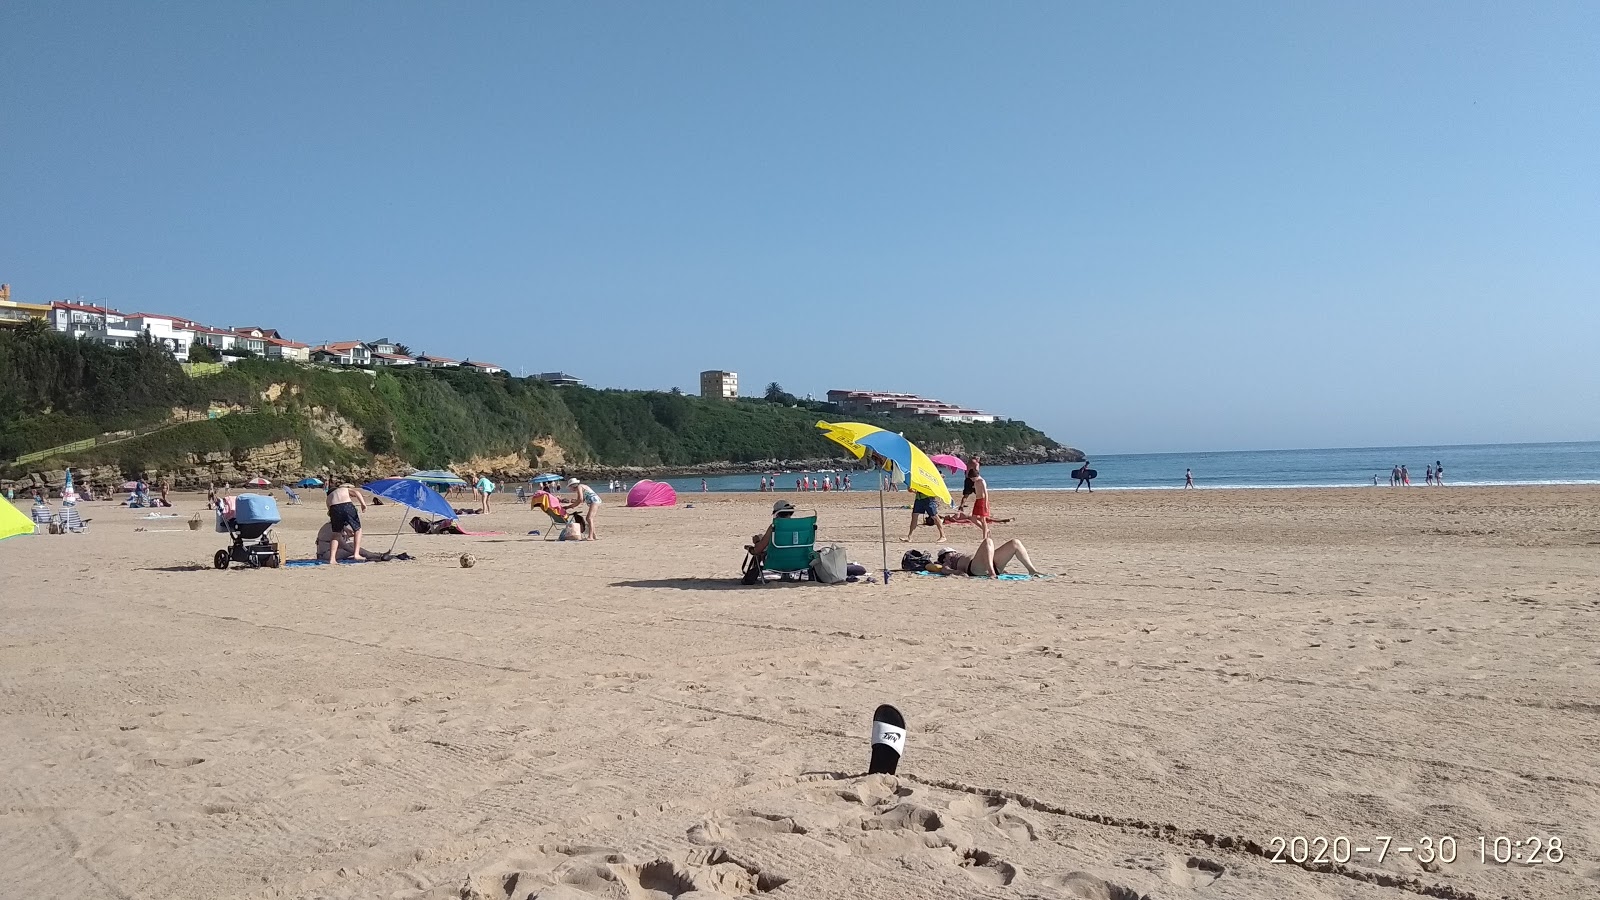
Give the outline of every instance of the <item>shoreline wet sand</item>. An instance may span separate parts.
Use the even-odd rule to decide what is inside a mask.
[[[181,495],[171,520],[100,503],[84,505],[91,532],[0,542],[0,764],[0,883],[14,896],[562,898],[626,896],[1340,898],[1424,896],[1574,898],[1600,885],[1600,486],[1418,489],[996,492],[997,536],[1022,538],[1051,580],[1000,583],[896,574],[890,585],[737,585],[741,548],[777,498],[820,510],[821,536],[876,572],[879,561],[877,494],[680,494],[693,508],[623,510],[621,495],[605,495],[598,542],[555,544],[525,533],[549,522],[505,498],[463,527],[508,533],[481,538],[399,536],[416,561],[301,569],[212,572],[224,536],[184,525],[204,497]],[[1274,836],[1372,843],[1382,834],[1408,846],[1454,839],[1453,864],[1395,852],[1326,867],[1271,862]],[[910,733],[899,779],[864,778],[870,712],[882,702],[904,711]],[[1479,863],[1479,838],[1560,837],[1564,858],[1532,865]],[[275,532],[291,557],[309,557],[322,495],[306,491]],[[367,546],[387,549],[401,509],[369,509]],[[904,493],[888,495],[892,566],[910,517]],[[949,545],[968,551],[976,531],[951,526]],[[930,528],[909,546],[935,547]]]

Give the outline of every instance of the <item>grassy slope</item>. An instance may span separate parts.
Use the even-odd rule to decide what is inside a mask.
[[[118,350],[42,332],[0,332],[0,460],[107,432],[165,422],[175,409],[204,410],[217,404],[241,410],[215,420],[189,423],[70,456],[72,464],[117,464],[127,471],[182,465],[188,453],[237,452],[280,440],[300,438],[309,463],[351,462],[378,453],[400,457],[420,467],[439,467],[475,457],[521,454],[536,463],[542,442],[553,443],[575,464],[662,466],[837,456],[838,452],[813,426],[818,419],[837,417],[822,403],[788,408],[754,400],[714,401],[663,392],[553,388],[539,381],[444,370],[339,371],[246,359],[219,375],[192,380],[161,350],[149,346]],[[1058,445],[1043,434],[1019,422],[973,425],[900,421],[883,422],[932,452],[955,449],[978,454]],[[342,447],[327,440],[322,426],[336,416],[359,431],[361,448]]]

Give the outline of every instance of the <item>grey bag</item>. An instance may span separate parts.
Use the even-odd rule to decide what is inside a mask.
[[[822,548],[814,553],[812,568],[816,581],[829,584],[844,582],[847,577],[848,562],[845,549],[837,544]]]

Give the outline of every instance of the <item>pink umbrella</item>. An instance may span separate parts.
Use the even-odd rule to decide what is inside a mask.
[[[258,487],[270,486],[271,482],[263,477],[258,476],[245,483],[248,485]]]
[[[937,465],[952,469],[958,471],[966,471],[968,467],[966,463],[959,458],[949,454],[937,454],[929,457],[930,461]]]

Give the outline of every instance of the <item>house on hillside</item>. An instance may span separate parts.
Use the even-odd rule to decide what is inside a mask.
[[[424,368],[436,369],[439,368],[456,368],[460,366],[460,362],[450,358],[425,355],[418,355],[414,357],[416,364]]]
[[[51,304],[50,324],[54,330],[82,340],[88,340],[120,347],[131,346],[140,337],[140,330],[128,323],[125,315],[114,309],[94,305],[63,301],[56,301]]]
[[[137,332],[141,332],[166,349],[180,362],[187,362],[189,358],[189,348],[196,338],[193,322],[164,315],[145,313],[136,313],[125,317],[126,324]]]
[[[309,345],[280,338],[267,338],[266,355],[269,359],[273,359],[290,362],[305,363],[310,361],[310,350]]]
[[[234,327],[233,332],[235,337],[233,349],[247,351],[258,356],[267,356],[268,339],[282,339],[281,335],[274,329],[266,329],[254,326]]]
[[[47,304],[31,304],[11,300],[9,284],[0,284],[0,327],[16,327],[33,320],[39,320],[49,324],[51,320],[51,306]]]
[[[463,370],[477,372],[484,374],[497,374],[505,371],[502,367],[493,364],[477,361],[465,360],[459,365]]]
[[[369,351],[374,354],[397,355],[405,355],[402,351],[402,345],[396,342],[393,342],[386,338],[380,338],[379,340],[366,342]]]
[[[550,372],[537,375],[537,379],[556,387],[569,386],[583,387],[584,383],[576,377],[564,372]]]
[[[233,332],[193,322],[192,329],[195,334],[195,343],[201,344],[219,352],[234,349],[237,336]]]
[[[413,358],[403,354],[387,352],[372,349],[373,345],[368,344],[373,366],[380,366],[396,367],[405,366],[414,366],[418,362]]]
[[[371,353],[366,344],[358,341],[345,341],[326,344],[310,350],[311,359],[318,362],[347,366],[372,366]]]

